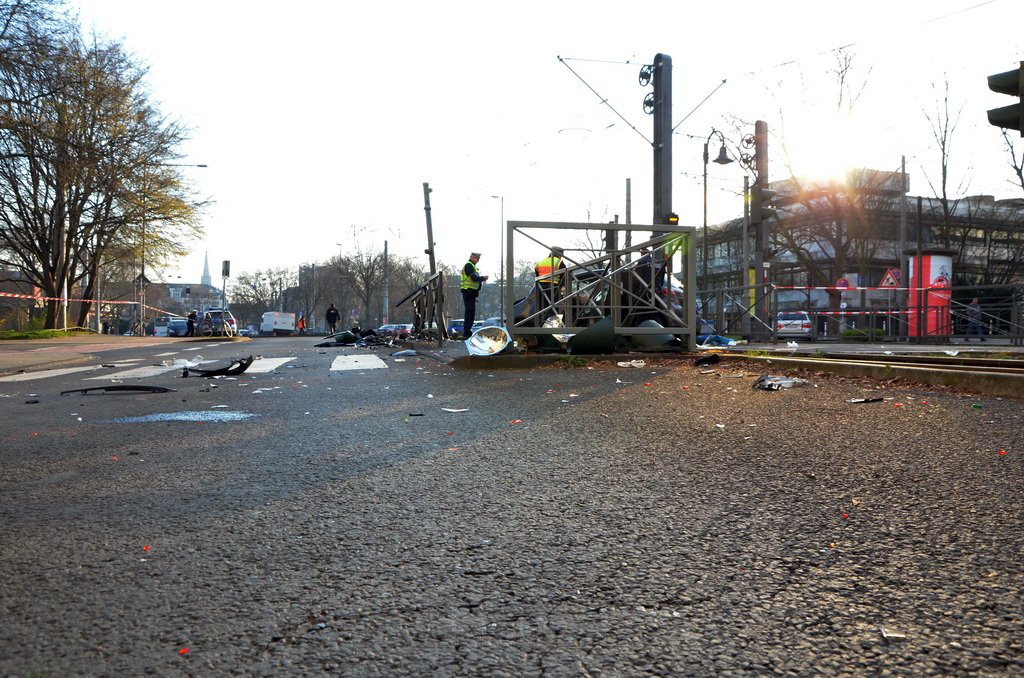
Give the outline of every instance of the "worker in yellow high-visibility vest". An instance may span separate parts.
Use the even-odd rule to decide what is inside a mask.
[[[483,282],[487,281],[489,276],[480,275],[477,266],[481,253],[472,252],[460,275],[460,290],[462,294],[464,305],[464,321],[462,334],[466,339],[472,335],[472,328],[475,318],[476,301]]]
[[[563,274],[566,267],[563,259],[564,251],[561,246],[552,246],[548,256],[535,263],[535,273],[540,305],[549,307],[561,298],[560,292]]]

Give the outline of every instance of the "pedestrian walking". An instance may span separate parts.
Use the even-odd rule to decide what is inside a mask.
[[[306,325],[305,319],[303,314],[300,314],[297,323],[297,329],[299,335],[304,335],[305,331]]]
[[[326,313],[325,317],[328,333],[332,335],[337,333],[337,326],[340,319],[340,312],[333,303],[332,303]]]
[[[196,329],[197,311],[193,310],[187,315],[187,332],[186,336],[191,337],[196,336]]]
[[[967,336],[966,341],[970,341],[970,336],[974,335],[978,335],[981,341],[986,341],[983,335],[982,314],[979,297],[974,297],[970,303],[966,306],[966,314],[968,322],[966,333]]]
[[[480,275],[477,266],[481,253],[472,252],[460,275],[460,286],[465,310],[464,315],[463,336],[468,338],[472,332],[472,327],[475,317],[476,301],[483,283],[487,280],[489,276]]]

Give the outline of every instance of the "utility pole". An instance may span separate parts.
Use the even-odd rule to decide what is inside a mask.
[[[899,286],[908,286],[909,274],[907,251],[907,197],[908,187],[905,160],[905,156],[901,156],[901,184],[900,207],[899,240],[898,262],[900,274]],[[908,310],[909,297],[905,295],[898,295],[903,297],[903,302],[899,305],[902,310]],[[903,329],[898,333],[907,336],[906,325],[901,325]]]
[[[384,246],[383,262],[384,264],[384,275],[383,294],[382,325],[389,324],[389,270],[388,247],[388,241],[385,239]]]
[[[672,211],[672,63],[671,56],[660,53],[655,55],[652,71],[653,94],[652,103],[652,111],[654,119],[653,140],[653,225],[667,224],[669,215]]]
[[[744,200],[743,219],[741,233],[740,287],[744,290],[745,305],[741,323],[741,331],[745,339],[749,337],[751,328],[750,319],[750,308],[755,302],[756,298],[751,287],[753,283],[750,272],[750,194],[749,175],[744,172],[743,183],[743,196]]]
[[[436,278],[437,272],[435,254],[435,244],[433,240],[431,210],[429,195],[432,191],[426,181],[423,185],[424,201],[424,207],[426,219],[428,246],[425,252],[429,257],[430,275],[431,279],[435,281],[436,287],[436,292],[433,296],[434,307],[434,315],[437,323],[438,345],[440,348],[448,334],[444,322],[443,306],[444,302],[444,281]]]
[[[775,215],[775,211],[767,204],[776,192],[769,190],[768,157],[767,141],[768,131],[766,122],[759,120],[755,122],[754,144],[755,148],[755,167],[756,175],[755,182],[751,190],[750,215],[751,228],[756,234],[754,257],[755,269],[755,293],[758,299],[756,317],[761,321],[753,334],[762,334],[773,326],[767,295],[768,272],[770,268],[771,253],[769,249],[770,237],[769,219]]]

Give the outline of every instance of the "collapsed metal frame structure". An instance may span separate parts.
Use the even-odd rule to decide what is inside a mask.
[[[641,342],[643,335],[673,335],[681,340],[687,351],[695,350],[699,324],[696,314],[696,286],[695,227],[675,225],[602,224],[569,222],[507,221],[506,226],[506,250],[504,278],[508,281],[515,280],[516,246],[538,245],[548,252],[556,245],[564,249],[563,261],[566,267],[561,273],[557,294],[547,299],[535,283],[528,296],[516,303],[514,285],[505,285],[506,326],[511,335],[528,343],[556,335],[576,335],[609,318],[616,345],[626,345],[636,336]],[[569,247],[567,241],[583,242],[587,232],[601,231],[604,243],[602,250]],[[652,237],[640,243],[619,247],[620,235],[647,231]],[[545,323],[552,316],[561,316],[562,323]],[[678,277],[672,272],[676,263],[679,267]],[[649,257],[643,257],[643,250],[649,250]]]

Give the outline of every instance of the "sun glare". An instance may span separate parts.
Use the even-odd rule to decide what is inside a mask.
[[[873,141],[851,117],[841,114],[826,115],[808,115],[795,124],[787,124],[781,140],[782,147],[779,152],[779,162],[783,163],[787,171],[800,178],[821,181],[843,179],[850,170],[867,166],[871,153]],[[773,178],[782,178],[782,172],[772,172]]]

